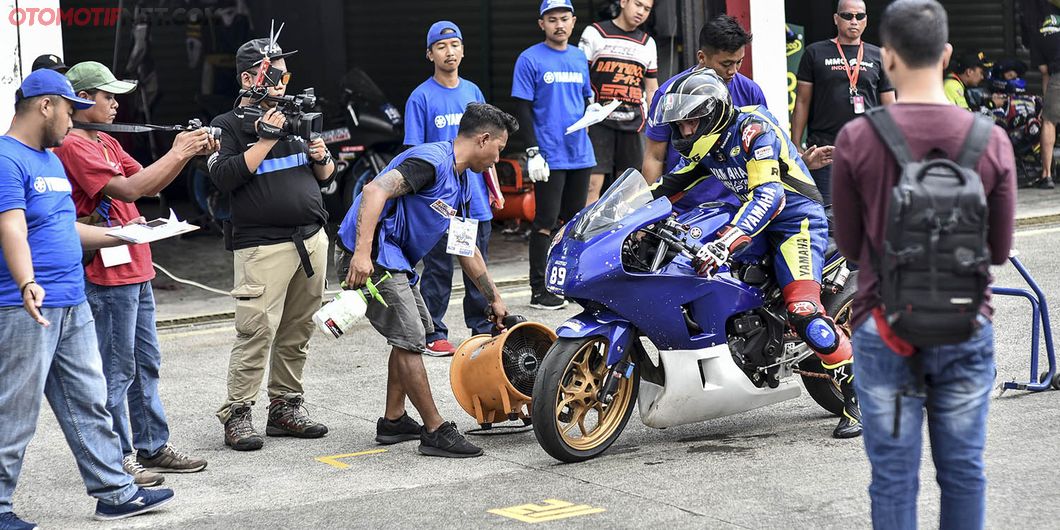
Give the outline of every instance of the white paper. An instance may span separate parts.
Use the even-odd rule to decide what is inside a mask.
[[[199,227],[177,219],[175,214],[171,208],[169,219],[160,218],[143,224],[133,224],[110,231],[108,235],[136,244],[152,242],[200,229]]]
[[[119,245],[121,246],[99,248],[99,253],[104,266],[109,268],[120,265],[127,264],[132,262],[131,254],[128,245]]]
[[[597,103],[592,104],[587,107],[584,116],[566,129],[566,134],[570,134],[576,131],[598,123],[607,118],[621,103],[619,100],[613,100],[604,106]]]
[[[476,244],[478,224],[478,220],[455,217],[451,217],[448,234],[447,247],[446,251],[450,254],[460,256],[469,257],[474,255]]]

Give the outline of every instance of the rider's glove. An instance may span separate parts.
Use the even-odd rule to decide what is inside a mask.
[[[704,245],[700,249],[691,262],[699,275],[708,277],[716,273],[721,266],[727,264],[732,256],[751,244],[751,237],[737,227],[727,226],[718,232],[716,239]]]
[[[548,165],[537,146],[527,148],[527,170],[529,179],[533,182],[547,182],[550,174],[550,170]]]

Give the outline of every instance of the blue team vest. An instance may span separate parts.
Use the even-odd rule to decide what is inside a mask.
[[[414,273],[415,266],[438,242],[447,232],[450,220],[448,212],[455,211],[460,216],[468,216],[471,193],[468,184],[468,170],[459,176],[455,172],[455,162],[452,142],[433,142],[412,147],[395,158],[380,174],[385,174],[409,158],[422,159],[436,168],[435,182],[413,194],[409,194],[387,201],[380,218],[375,237],[375,262],[383,268]],[[339,236],[344,246],[351,250],[356,248],[356,220],[362,196],[358,194],[340,226]]]

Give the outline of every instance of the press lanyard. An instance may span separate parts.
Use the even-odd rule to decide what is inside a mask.
[[[857,84],[860,73],[863,54],[863,42],[859,44],[857,59],[855,66],[852,70],[850,66],[841,45],[836,38],[835,42],[837,46],[838,51],[843,61],[844,70],[850,83],[849,88],[850,95],[853,97],[857,94]]]

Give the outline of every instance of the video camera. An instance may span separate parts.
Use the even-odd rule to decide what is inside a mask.
[[[255,87],[244,91],[241,95],[252,100],[252,104],[241,107],[243,114],[242,127],[245,133],[256,135],[255,125],[258,120],[263,117],[267,109],[262,108],[258,103],[265,102],[271,102],[276,103],[276,108],[287,118],[283,128],[284,132],[289,135],[295,135],[307,141],[315,134],[319,134],[322,130],[322,114],[318,112],[310,112],[316,105],[317,100],[313,88],[307,88],[302,93],[295,95],[274,96],[269,95],[266,87]]]

